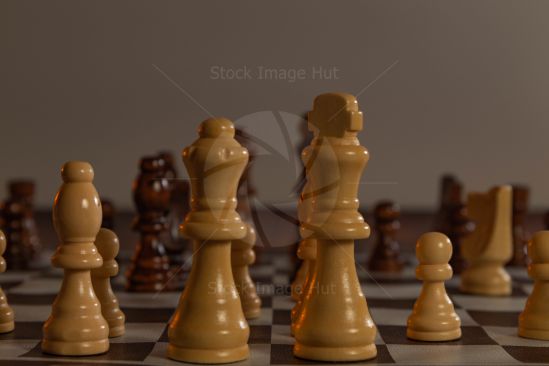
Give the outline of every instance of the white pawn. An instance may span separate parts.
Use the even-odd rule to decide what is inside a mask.
[[[414,305],[412,313],[408,318],[407,327],[407,336],[412,339],[423,341],[447,341],[461,338],[461,322],[446,291],[444,282],[452,277],[452,269],[448,262],[452,253],[452,245],[449,239],[443,234],[436,232],[431,232],[422,235],[418,240],[416,246],[416,255],[420,263],[416,269],[416,278],[424,281],[421,292]]]
[[[529,276],[534,279],[534,288],[527,301],[524,310],[519,317],[518,335],[522,337],[544,340],[549,340],[549,236],[549,231],[539,231],[534,235],[532,239],[528,244],[528,254],[531,259],[531,263],[528,267]]]
[[[100,302],[102,314],[109,326],[109,337],[117,337],[125,334],[125,314],[120,310],[117,298],[111,289],[110,277],[114,277],[118,274],[119,268],[115,258],[119,251],[119,241],[117,235],[112,231],[105,228],[101,228],[96,238],[95,243],[98,253],[103,257],[103,265],[99,268],[91,269],[92,282],[95,293]]]

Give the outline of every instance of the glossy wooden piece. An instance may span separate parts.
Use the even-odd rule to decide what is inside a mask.
[[[467,261],[463,257],[461,253],[461,244],[464,239],[473,232],[475,225],[468,217],[467,208],[463,200],[463,188],[462,184],[456,181],[448,187],[447,193],[446,220],[447,225],[445,234],[449,237],[453,248],[450,263],[454,273],[462,273],[468,265]]]
[[[103,353],[109,349],[108,325],[101,313],[101,306],[92,286],[90,270],[103,266],[103,261],[94,244],[101,222],[101,208],[98,194],[92,183],[94,175],[91,165],[86,162],[72,161],[65,164],[62,169],[63,183],[56,196],[53,208],[53,223],[60,242],[52,258],[53,266],[64,269],[64,276],[61,288],[52,306],[52,312],[43,327],[43,337],[41,345],[43,351],[50,354],[79,356]]]
[[[528,204],[530,192],[529,188],[525,186],[513,185],[512,188],[512,198],[513,202],[512,215],[513,237],[513,255],[509,264],[517,266],[526,266],[528,261],[527,250],[527,244],[530,238],[530,234],[525,226],[526,216],[528,212]]]
[[[310,289],[313,284],[313,279],[315,270],[317,254],[317,239],[303,236],[303,232],[300,230],[301,239],[298,246],[297,255],[302,261],[301,267],[298,271],[298,275],[300,271],[307,270],[303,278],[303,282],[298,282],[301,280],[300,276],[296,276],[292,285],[292,295],[297,299],[296,303],[291,312],[291,335],[295,335],[297,324],[303,310],[304,300],[304,296]],[[314,196],[311,191],[313,186],[308,178],[308,171],[310,168],[309,160],[311,156],[312,143],[302,151],[301,159],[305,168],[305,183],[302,190],[298,204],[298,218],[301,225],[305,225],[313,211],[313,200]],[[314,137],[312,141],[317,142],[318,130],[316,126],[312,125],[308,128],[313,132]]]
[[[114,232],[105,228],[101,228],[96,238],[95,242],[98,252],[103,257],[103,264],[101,267],[92,269],[91,272],[92,285],[101,305],[101,311],[103,316],[107,322],[109,327],[109,337],[117,337],[125,334],[125,315],[120,309],[117,298],[113,292],[111,286],[110,278],[117,275],[119,269],[118,264],[115,259],[119,251],[119,242],[118,238]]]
[[[34,192],[35,186],[33,181],[16,180],[18,181],[10,181],[8,186],[9,198],[3,202],[0,208],[1,215],[1,225],[7,238],[8,245],[4,256],[7,261],[9,270],[14,269],[22,270],[27,269],[32,265],[33,260],[37,259],[41,250],[41,245],[34,218],[33,207]]]
[[[327,93],[315,98],[313,109],[309,114],[308,122],[318,128],[318,136],[307,152],[307,176],[311,183],[312,211],[301,228],[303,237],[317,239],[316,263],[311,286],[304,295],[304,304],[295,328],[294,355],[301,358],[320,361],[355,361],[373,358],[378,354],[374,343],[376,331],[358,280],[354,259],[354,240],[368,237],[371,230],[358,211],[358,183],[369,157],[366,149],[360,145],[357,134],[362,128],[362,116],[355,98],[351,95],[339,93]]]
[[[407,338],[422,341],[447,341],[461,338],[461,320],[455,311],[452,303],[446,292],[444,281],[449,280],[452,276],[452,267],[448,264],[452,251],[452,245],[449,239],[443,233],[431,232],[421,235],[416,245],[416,255],[419,261],[416,271],[416,277],[423,282],[422,290],[414,305],[412,312],[407,321]]]
[[[114,230],[115,222],[114,224],[116,214],[116,210],[113,203],[109,200],[106,200],[102,199],[101,201],[102,213],[102,222],[101,227],[104,228],[111,230]]]
[[[461,248],[462,255],[471,265],[461,273],[460,290],[467,293],[494,296],[511,295],[511,279],[504,266],[510,259],[512,255],[512,191],[510,186],[500,186],[492,189],[487,193],[470,193],[468,199],[468,215],[476,224],[475,230],[463,240]]]
[[[396,273],[400,272],[405,264],[400,257],[400,246],[397,240],[397,234],[400,228],[400,209],[398,205],[391,201],[382,201],[376,205],[374,210],[375,228],[377,235],[377,241],[368,263],[368,269],[372,271]]]
[[[200,363],[227,363],[239,361],[249,357],[248,341],[249,331],[232,273],[231,262],[231,241],[244,239],[247,232],[245,225],[236,211],[236,193],[239,179],[248,161],[248,152],[234,138],[235,131],[232,122],[223,118],[211,118],[201,123],[199,130],[199,138],[190,146],[183,150],[183,160],[191,180],[192,198],[191,210],[181,226],[182,233],[193,240],[194,256],[190,275],[174,315],[170,321],[168,333],[169,341],[167,353],[169,358],[185,362]]]
[[[182,271],[181,269],[184,264],[184,253],[185,249],[190,249],[190,243],[179,233],[179,225],[189,211],[189,194],[190,189],[188,181],[180,179],[175,163],[175,158],[172,152],[168,151],[162,151],[157,155],[165,161],[164,171],[164,175],[167,180],[170,192],[170,205],[167,216],[167,221],[168,229],[166,233],[166,239],[164,240],[166,253],[169,259],[171,272],[177,276],[177,288],[180,291],[183,287]]]
[[[140,172],[133,186],[133,196],[137,211],[137,216],[132,227],[141,235],[134,252],[131,265],[126,274],[126,289],[130,291],[143,292],[155,292],[165,290],[171,290],[174,284],[170,280],[170,268],[169,259],[166,253],[163,240],[168,227],[166,215],[169,209],[170,201],[170,192],[167,180],[164,175],[164,160],[155,156],[151,157],[144,157],[140,162]]]
[[[548,308],[549,300],[549,231],[540,231],[536,233],[528,244],[528,252],[531,262],[528,266],[528,274],[534,281],[534,286],[523,311],[519,317],[518,334],[522,337],[549,341],[549,312]]]
[[[0,333],[7,333],[13,331],[15,327],[14,320],[14,314],[13,310],[9,305],[6,296],[0,286]],[[6,262],[3,257],[6,247],[6,237],[2,231],[0,231],[0,274],[6,270]]]
[[[253,249],[256,241],[256,235],[255,231],[251,225],[246,224],[247,233],[243,239],[233,240],[231,247],[231,257],[232,271],[236,287],[238,291],[244,314],[247,319],[254,319],[259,317],[261,312],[261,300],[258,295],[253,281],[249,272],[249,266],[255,262],[255,253]]]

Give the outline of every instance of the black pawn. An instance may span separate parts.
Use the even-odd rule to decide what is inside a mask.
[[[519,185],[512,185],[512,197],[513,203],[512,214],[513,236],[513,256],[509,264],[516,266],[523,266],[527,264],[527,244],[530,238],[530,235],[525,226],[526,217],[528,210],[528,204],[530,191],[528,187]]]
[[[127,280],[126,287],[128,291],[145,292],[154,292],[173,289],[173,285],[170,280],[170,270],[169,259],[166,253],[162,237],[167,228],[166,214],[169,208],[170,200],[170,194],[168,182],[164,176],[164,160],[158,157],[144,157],[140,163],[140,172],[133,185],[133,196],[137,211],[137,215],[134,221],[133,228],[140,233],[140,238],[135,250],[130,267],[126,274]]]
[[[374,212],[375,228],[377,235],[377,241],[368,264],[368,268],[373,271],[386,272],[400,272],[404,264],[400,257],[400,247],[396,238],[400,227],[400,209],[398,205],[390,201],[382,201],[376,205]]]
[[[39,257],[41,249],[41,245],[35,223],[33,209],[33,204],[35,185],[32,181],[19,180],[17,181],[11,181],[8,185],[9,197],[0,207],[2,227],[5,233],[7,241],[7,246],[5,254],[8,269],[27,269],[31,266],[33,261]]]
[[[455,273],[460,273],[467,267],[467,263],[461,254],[461,244],[464,238],[472,232],[474,228],[474,223],[468,218],[466,206],[463,201],[463,185],[455,180],[448,188],[446,200],[446,208],[443,229],[446,231],[440,231],[448,236],[452,244],[453,249],[451,258],[449,263]]]

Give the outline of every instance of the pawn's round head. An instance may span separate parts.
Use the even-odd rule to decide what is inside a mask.
[[[429,232],[421,235],[416,244],[416,255],[420,263],[429,265],[434,264],[447,264],[452,254],[452,246],[450,241],[446,235],[436,232]]]
[[[69,161],[62,166],[61,172],[64,183],[77,182],[92,182],[94,177],[94,172],[92,166],[88,162],[80,161]]]
[[[549,263],[549,231],[537,231],[534,235],[528,244],[528,254],[534,264],[543,263]]]
[[[233,123],[229,119],[223,118],[209,118],[200,124],[198,132],[200,137],[205,138],[210,138],[227,137],[231,138],[235,136],[235,128]]]
[[[119,251],[119,240],[117,236],[114,232],[110,230],[105,228],[101,228],[96,237],[95,244],[99,253],[104,260],[111,260],[115,258]]]
[[[6,238],[3,232],[0,229],[0,256],[2,256],[6,248]]]

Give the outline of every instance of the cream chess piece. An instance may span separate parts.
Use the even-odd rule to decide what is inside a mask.
[[[299,270],[300,271],[305,267],[307,271],[304,280],[301,284],[296,284],[295,297],[297,297],[297,301],[291,312],[291,335],[295,335],[295,331],[300,314],[303,308],[304,298],[304,294],[308,292],[313,282],[313,278],[316,264],[317,248],[316,239],[309,237],[306,238],[302,236],[297,251],[297,256],[303,260],[302,265]],[[312,211],[313,196],[311,193],[311,181],[307,178],[309,166],[309,159],[311,155],[311,146],[315,143],[318,135],[315,125],[309,125],[309,129],[314,132],[314,137],[310,145],[303,150],[301,156],[305,170],[305,177],[306,181],[302,191],[298,205],[298,218],[301,224],[306,222]]]
[[[302,261],[299,267],[291,284],[291,297],[295,302],[299,301],[303,292],[304,285],[306,281],[309,271],[309,261],[303,259],[297,255]],[[299,251],[299,245],[298,248]]]
[[[419,265],[416,269],[416,277],[424,282],[421,292],[414,305],[412,313],[408,318],[407,327],[407,337],[415,340],[426,341],[447,341],[461,338],[461,322],[446,291],[444,282],[452,277],[452,268],[448,263],[452,254],[452,245],[449,239],[443,234],[436,232],[431,232],[421,235],[416,245],[416,255],[419,261]]]
[[[512,290],[511,279],[503,266],[511,259],[513,250],[512,237],[512,190],[510,186],[500,186],[492,189],[487,193],[469,193],[467,207],[469,216],[476,224],[475,231],[464,238],[461,247],[462,257],[470,263],[469,267],[462,272],[460,290],[467,293],[495,296],[510,295]]]
[[[100,228],[102,215],[99,196],[92,182],[94,174],[91,164],[84,162],[72,161],[65,164],[62,169],[63,184],[56,195],[53,210],[53,222],[60,241],[52,260],[53,265],[64,269],[64,276],[61,288],[52,306],[52,311],[43,328],[42,350],[50,354],[80,356],[104,353],[109,349],[108,325],[101,313],[101,306],[94,292],[91,280],[90,270],[101,267],[103,262],[93,243]]]
[[[243,239],[247,233],[246,226],[236,211],[236,193],[238,182],[249,159],[247,150],[240,145],[234,138],[235,131],[232,122],[223,118],[211,118],[201,123],[199,130],[199,138],[190,146],[183,150],[183,159],[191,180],[192,198],[192,208],[181,227],[182,235],[193,239],[194,256],[190,275],[174,315],[169,325],[169,343],[167,353],[169,358],[192,363],[226,363],[239,361],[249,357],[248,339],[249,331],[231,269],[231,241]]]
[[[361,290],[354,262],[354,240],[368,237],[371,230],[358,211],[358,183],[369,157],[366,149],[360,145],[357,134],[362,128],[362,116],[354,96],[340,93],[328,93],[315,98],[313,111],[309,112],[309,122],[318,128],[318,137],[306,154],[309,168],[307,175],[310,181],[313,204],[311,213],[301,228],[303,237],[317,239],[316,263],[311,285],[304,295],[303,309],[296,321],[294,355],[301,358],[320,361],[356,361],[374,358],[377,354],[375,343],[376,328],[370,316],[365,298]]]
[[[241,301],[244,314],[247,319],[253,319],[259,317],[261,312],[261,300],[258,295],[254,284],[249,273],[249,266],[255,262],[255,252],[252,250],[256,240],[256,235],[255,231],[251,225],[245,223],[247,230],[246,236],[242,239],[232,241],[231,249],[231,255],[232,271],[234,279]]]
[[[549,241],[549,231],[539,231],[533,237],[528,244],[528,252],[531,262],[528,266],[528,272],[530,277],[534,279],[534,285],[533,290],[526,303],[524,310],[519,317],[518,335],[522,337],[543,340],[549,340]]]
[[[12,309],[9,305],[6,297],[3,291],[0,286],[0,333],[7,333],[13,331],[15,327],[14,320],[14,313]],[[2,256],[5,251],[6,247],[6,239],[4,233],[0,230],[0,274],[6,270],[6,262]]]
[[[119,251],[119,242],[118,238],[114,232],[105,228],[101,228],[95,240],[95,245],[99,253],[103,259],[103,265],[99,268],[95,268],[91,270],[92,285],[101,305],[101,311],[103,316],[107,322],[109,327],[109,337],[117,337],[125,334],[125,315],[120,309],[117,299],[111,288],[110,278],[118,274],[119,268],[115,258]]]

